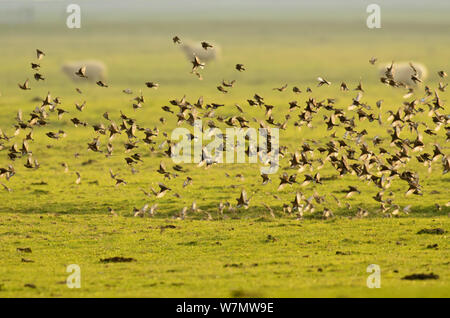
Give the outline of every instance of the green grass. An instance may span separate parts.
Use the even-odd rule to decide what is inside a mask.
[[[119,110],[134,118],[141,127],[156,127],[170,134],[177,122],[160,109],[172,99],[185,96],[194,103],[201,94],[207,101],[227,104],[216,113],[226,117],[237,112],[233,105],[237,101],[246,111],[246,118],[264,119],[263,111],[247,107],[246,100],[257,93],[265,97],[266,102],[276,106],[275,119],[281,122],[288,109],[287,102],[297,99],[302,107],[309,96],[320,100],[336,96],[338,107],[346,109],[357,92],[340,93],[338,84],[345,80],[352,90],[361,78],[365,89],[364,100],[375,108],[375,100],[384,99],[382,114],[384,124],[357,122],[357,130],[368,129],[367,143],[376,135],[384,138],[383,146],[390,150],[386,110],[396,110],[403,102],[403,90],[384,87],[379,82],[375,68],[367,60],[374,55],[381,61],[415,60],[426,64],[431,72],[426,84],[435,89],[438,82],[436,71],[448,68],[450,43],[444,27],[430,23],[415,25],[388,23],[380,30],[369,30],[357,23],[278,21],[263,23],[254,21],[216,22],[201,20],[186,24],[153,22],[122,25],[88,24],[75,31],[50,25],[2,27],[0,33],[2,43],[0,77],[0,127],[10,137],[13,133],[14,115],[22,108],[25,118],[38,103],[30,101],[35,96],[44,97],[48,91],[64,100],[62,107],[71,112],[58,121],[53,113],[49,125],[35,129],[31,150],[42,166],[37,171],[23,168],[24,158],[13,163],[18,174],[10,180],[1,179],[13,192],[1,192],[0,211],[0,296],[7,297],[225,297],[238,296],[287,297],[413,297],[450,296],[448,235],[417,235],[419,229],[440,227],[449,230],[448,175],[443,175],[440,162],[434,163],[431,174],[413,158],[407,166],[419,173],[424,196],[405,196],[408,185],[396,178],[385,194],[402,207],[412,205],[410,214],[391,219],[379,211],[379,204],[372,199],[379,189],[352,176],[336,178],[337,172],[327,163],[320,172],[325,181],[323,185],[295,186],[278,191],[279,176],[288,163],[289,156],[281,160],[281,168],[268,185],[262,187],[258,165],[242,164],[218,165],[207,170],[188,164],[184,165],[189,171],[172,180],[165,180],[156,171],[161,160],[171,169],[171,160],[141,143],[139,151],[145,160],[135,168],[140,172],[133,175],[123,161],[124,135],[114,140],[115,154],[109,158],[87,151],[87,144],[95,135],[92,129],[74,128],[69,119],[75,116],[91,124],[105,122],[101,116],[106,111],[118,122]],[[203,82],[189,74],[190,64],[171,42],[173,34],[192,39],[213,41],[222,45],[222,59],[205,67]],[[91,58],[103,59],[109,68],[108,89],[70,82],[59,70],[62,61]],[[293,151],[312,139],[323,145],[330,139],[320,111],[313,122],[313,128],[295,129],[291,121],[287,130],[280,133],[280,143]],[[316,192],[326,196],[326,204],[319,205],[301,221],[282,211],[283,204],[293,201],[297,189],[309,196]],[[48,53],[42,62],[46,82],[35,84],[29,67],[36,47]],[[219,202],[235,204],[242,188],[252,195],[249,209],[217,214]],[[64,283],[68,264],[79,264],[82,272],[82,289],[68,289]],[[382,288],[376,290],[365,287],[369,263],[381,266]],[[148,189],[162,181],[174,190],[161,199],[147,198],[138,188]],[[120,92],[128,86],[136,93],[142,88],[147,102],[141,110],[133,111],[129,96]],[[159,203],[155,218],[132,218],[132,208]],[[176,220],[182,208],[194,203],[212,215],[213,221],[206,221],[204,213],[190,213],[185,221]],[[442,127],[437,136],[423,135],[429,153],[436,141],[449,153]],[[439,274],[439,280],[409,281],[400,279],[405,275],[422,272]],[[237,79],[236,87],[225,96],[215,88],[224,79]],[[99,259],[114,256],[134,257],[136,263],[102,264]],[[363,193],[345,200],[342,192],[349,184],[357,186]],[[109,167],[129,183],[116,188],[109,175]],[[295,95],[290,91],[293,85],[313,88],[313,94]],[[45,132],[65,130],[68,137],[57,141],[49,139]],[[316,76],[324,76],[333,83],[330,87],[316,88]],[[29,76],[33,90],[24,93],[16,87]],[[327,221],[321,218],[324,206],[332,210],[336,217]],[[369,219],[353,218],[360,207],[370,211]],[[5,149],[0,152],[0,168],[11,163]],[[144,89],[144,81],[160,82],[159,90]],[[87,99],[86,111],[79,113],[73,105]],[[248,71],[238,74],[233,68],[236,63],[246,64]],[[193,184],[183,189],[182,184],[187,174],[193,178]],[[32,254],[17,253],[16,247],[31,247]],[[282,93],[271,90],[289,82],[289,89]],[[351,204],[338,206],[329,194]],[[272,220],[263,203],[273,208],[276,218]],[[81,172],[82,184],[75,184],[75,170]],[[172,224],[177,227],[161,232],[160,225]],[[431,124],[431,119],[424,114],[415,118]],[[69,172],[65,174],[60,162],[68,162]],[[20,144],[25,134],[23,130],[14,140]],[[108,207],[112,207],[119,216],[109,216]],[[162,115],[168,120],[165,126],[158,122]],[[439,95],[445,102],[450,95],[446,92]],[[74,87],[80,87],[85,94],[77,95]],[[21,258],[31,259],[35,263],[22,263]],[[341,127],[335,130],[340,137],[345,130]],[[23,286],[28,283],[36,285],[36,290]],[[415,138],[405,131],[401,138]],[[337,251],[350,252],[350,255],[336,255]],[[276,238],[274,242],[267,241],[268,234]],[[106,139],[101,137],[101,148],[105,147]],[[426,248],[437,242],[438,249]],[[244,179],[235,178],[236,174],[244,174]],[[165,139],[159,134],[157,145]],[[303,181],[303,172],[296,179]]]
[[[267,297],[421,297],[450,296],[448,288],[448,235],[416,234],[422,228],[436,227],[449,228],[448,217],[405,219],[352,219],[342,218],[326,221],[311,221],[271,220],[266,218],[212,221],[139,219],[98,215],[45,214],[41,216],[30,214],[6,215],[1,216],[0,232],[2,243],[1,253],[8,256],[0,268],[2,296],[103,297],[228,297],[232,296]],[[70,264],[79,264],[82,284],[81,289],[68,289],[64,283],[67,277],[66,268]],[[378,264],[381,269],[381,289],[366,288],[368,264]],[[434,281],[410,281],[401,279],[406,274],[435,272],[441,279]],[[133,257],[136,262],[102,264],[99,259],[116,256]],[[31,247],[32,254],[17,252],[17,247]],[[161,231],[161,226],[170,224],[176,227]],[[35,263],[22,263],[21,258],[31,259]],[[37,289],[23,288],[29,283],[34,284]],[[438,249],[425,248],[438,243]],[[339,251],[350,255],[335,255]],[[276,240],[268,239],[269,234]]]

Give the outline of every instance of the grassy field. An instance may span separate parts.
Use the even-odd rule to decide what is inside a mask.
[[[155,21],[118,25],[110,23],[88,23],[79,30],[71,30],[51,24],[36,26],[22,25],[1,27],[0,127],[9,136],[13,135],[16,112],[21,109],[26,117],[40,102],[32,101],[34,97],[44,98],[48,91],[62,99],[61,107],[70,112],[59,121],[53,113],[48,126],[35,128],[30,148],[42,167],[34,170],[24,168],[25,157],[12,162],[6,157],[10,140],[0,152],[0,167],[14,164],[16,175],[9,180],[1,179],[12,191],[0,193],[0,297],[383,297],[450,296],[450,281],[448,232],[441,235],[416,233],[425,228],[450,229],[448,197],[449,175],[442,175],[442,164],[435,162],[431,173],[413,157],[407,167],[419,172],[424,196],[404,196],[409,186],[396,178],[385,194],[402,208],[411,205],[410,213],[392,217],[379,211],[380,204],[371,198],[380,190],[352,175],[337,179],[337,171],[328,163],[320,171],[324,185],[289,186],[277,192],[280,176],[288,165],[289,155],[281,160],[281,168],[268,185],[262,186],[258,164],[222,164],[206,170],[189,164],[182,165],[189,171],[167,181],[156,171],[162,160],[172,172],[173,163],[159,151],[152,152],[141,141],[139,151],[145,161],[135,167],[140,173],[133,174],[124,161],[124,135],[114,139],[114,154],[110,157],[87,150],[87,145],[96,135],[92,128],[74,127],[69,118],[76,117],[91,124],[106,122],[101,116],[106,110],[116,122],[121,111],[134,118],[141,127],[156,127],[169,134],[176,125],[175,117],[160,110],[172,99],[180,99],[184,95],[193,103],[202,95],[206,101],[226,104],[216,113],[224,116],[237,115],[236,102],[244,108],[246,118],[264,119],[263,110],[249,107],[246,101],[258,93],[270,104],[275,105],[274,118],[278,122],[282,121],[292,100],[297,100],[302,107],[310,96],[320,100],[333,97],[339,107],[347,109],[357,92],[353,90],[361,79],[365,90],[364,99],[377,112],[375,101],[384,99],[381,113],[384,124],[357,122],[358,130],[367,129],[366,139],[372,149],[371,139],[377,135],[383,138],[382,146],[390,149],[388,110],[397,110],[402,104],[405,90],[386,87],[379,82],[376,67],[367,62],[374,55],[382,62],[417,60],[427,65],[430,74],[425,84],[435,89],[438,84],[437,70],[449,70],[450,40],[444,26],[427,22],[416,24],[387,22],[381,30],[369,30],[360,21],[336,22],[283,20],[265,21],[195,21],[166,23]],[[202,82],[190,74],[190,64],[170,39],[176,34],[183,38],[211,41],[222,45],[221,59],[206,66]],[[64,60],[102,59],[108,67],[108,88],[70,81],[59,69]],[[330,139],[321,111],[312,122],[313,128],[295,129],[292,119],[287,129],[280,132],[280,142],[292,152],[306,142],[324,146]],[[316,192],[327,197],[325,203],[318,204],[314,213],[305,213],[303,221],[283,211],[283,204],[292,202],[298,189],[308,197]],[[251,197],[249,209],[218,214],[219,202],[234,204],[244,188]],[[48,78],[43,82],[35,83],[29,64],[33,60],[36,47],[46,52],[41,71]],[[69,263],[81,266],[82,289],[70,289],[65,285],[66,267]],[[381,289],[366,288],[367,267],[370,263],[381,266]],[[445,132],[442,127],[436,136],[424,135],[425,151],[430,152],[437,141],[448,155]],[[159,181],[174,189],[160,199],[146,197],[139,188],[157,187]],[[154,218],[133,218],[133,207],[140,208],[146,204],[159,203]],[[213,219],[207,221],[203,212],[189,213],[186,220],[177,219],[183,207],[189,207],[194,202]],[[402,279],[405,275],[431,272],[440,276],[437,280],[411,281]],[[216,86],[223,80],[236,79],[236,86],[227,95],[217,91]],[[115,256],[132,257],[135,262],[103,265],[99,260]],[[133,111],[131,98],[137,95],[141,88],[146,100],[141,109]],[[68,135],[60,140],[49,139],[44,133],[61,129]],[[346,199],[341,191],[353,184],[362,192]],[[117,187],[109,175],[110,168],[129,184]],[[322,76],[332,82],[332,86],[317,88],[316,76]],[[16,86],[29,77],[32,90],[23,92]],[[355,218],[358,208],[368,209],[370,215],[364,219]],[[156,91],[144,87],[145,81],[156,81],[161,85]],[[333,211],[334,217],[327,220],[321,218],[324,207]],[[248,70],[240,74],[233,69],[236,63],[244,63]],[[80,114],[74,104],[86,100],[88,105]],[[348,93],[339,90],[340,81],[345,81],[351,89]],[[193,184],[183,189],[182,184],[188,174],[193,180]],[[414,118],[431,124],[427,112]],[[23,131],[13,140],[20,145],[27,132]],[[296,96],[291,89],[295,84],[304,92]],[[290,85],[285,92],[273,91],[286,83]],[[122,94],[124,88],[132,88],[134,95]],[[341,137],[345,128],[337,127],[333,130]],[[81,184],[75,184],[77,170],[81,175]],[[343,201],[340,205],[330,197],[331,193]],[[271,217],[264,203],[273,209],[275,218]],[[165,139],[161,134],[155,139],[158,145]],[[68,163],[69,171],[65,173],[61,162]],[[16,250],[31,247],[31,254]],[[445,103],[450,95],[439,92]],[[401,138],[415,138],[404,131]],[[108,208],[113,208],[117,216],[110,215]],[[101,138],[101,147],[105,148],[106,138]],[[160,117],[167,118],[164,126],[159,121]],[[304,173],[300,173],[296,179],[302,182]],[[82,96],[75,91],[75,86],[83,91]],[[312,93],[305,93],[306,87],[312,87]]]
[[[427,297],[448,296],[448,236],[416,233],[423,228],[436,227],[449,228],[449,217],[388,219],[335,219],[327,221],[308,220],[301,222],[283,219],[272,220],[265,218],[213,221],[187,220],[183,221],[121,217],[116,218],[102,215],[60,214],[41,214],[1,215],[2,252],[1,283],[2,296],[101,297],[358,297]],[[67,277],[66,268],[68,264],[78,264],[81,269],[81,289],[70,289],[64,284]],[[378,264],[381,269],[381,289],[366,288],[368,264]],[[410,281],[400,279],[409,274],[422,272],[439,274],[440,279],[431,281]],[[102,264],[99,259],[115,256],[132,257],[136,262]],[[16,247],[31,247],[32,253],[18,253]],[[33,260],[35,263],[21,263],[22,258]],[[23,284],[34,284],[37,288],[26,288]],[[168,225],[176,226],[162,231],[161,227]],[[438,249],[426,248],[437,243]]]

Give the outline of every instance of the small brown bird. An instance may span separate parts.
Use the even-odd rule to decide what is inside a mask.
[[[223,79],[222,84],[224,87],[233,87],[235,82],[237,81],[233,80],[228,82],[224,80]]]
[[[157,198],[159,198],[163,197],[166,193],[167,191],[171,191],[171,189],[163,184],[161,183],[159,183],[159,186],[160,190],[156,195]]]
[[[441,82],[439,82],[439,84],[438,89],[443,92],[445,92],[448,85],[448,83],[444,84]]]
[[[340,90],[343,91],[348,91],[349,89],[346,83],[344,82],[342,82],[340,86]]]
[[[46,54],[42,51],[38,49],[36,49],[36,55],[38,60],[41,60],[45,55]]]
[[[75,75],[76,75],[82,78],[87,78],[86,73],[86,66],[82,66],[76,73],[75,71]]]
[[[95,152],[100,152],[101,150],[99,149],[100,143],[99,138],[97,137],[95,138],[94,138],[92,142],[88,143],[88,149],[89,149]]]
[[[286,172],[282,174],[283,175],[279,177],[280,181],[280,182],[279,186],[277,190],[279,191],[283,189],[287,184],[291,185],[296,182],[295,181],[296,176],[295,174],[291,176],[289,176]]]
[[[0,184],[5,190],[6,191],[8,192],[12,192],[12,189],[5,185],[6,184],[1,183]]]
[[[218,87],[217,85],[217,88],[220,92],[227,93],[229,92],[223,88],[223,87],[219,85]]]
[[[323,219],[328,219],[333,217],[334,216],[333,212],[329,209],[328,208],[324,208],[322,216]]]
[[[297,192],[295,197],[293,201],[291,202],[292,204],[292,210],[299,212],[299,215],[301,218],[302,214],[303,204],[300,202],[304,199],[304,195],[300,192]]]
[[[134,207],[132,212],[134,217],[144,217],[146,212],[147,212],[149,205],[150,204],[146,204],[140,209],[136,209],[138,208]]]
[[[19,82],[18,86],[21,88],[19,89],[26,90],[31,90],[31,88],[29,86],[29,81],[28,79],[23,83],[25,84],[20,84]]]
[[[37,81],[42,80],[42,81],[46,79],[39,73],[35,73],[34,75],[34,79]]]
[[[153,88],[157,89],[159,86],[159,84],[154,82],[146,82],[145,85],[149,88]]]
[[[174,36],[172,39],[174,44],[180,44],[182,43],[180,38],[178,36]]]
[[[346,198],[348,198],[352,196],[352,195],[356,193],[360,194],[362,192],[357,189],[357,188],[353,186],[349,186],[348,188],[349,189],[342,191],[346,193]]]
[[[109,87],[107,84],[101,81],[97,81],[96,84],[101,87],[105,87],[105,88]]]
[[[317,86],[320,87],[325,84],[329,86],[330,84],[331,86],[331,82],[330,82],[325,79],[321,77],[318,77],[317,80],[319,82]]]
[[[183,188],[184,188],[189,185],[192,184],[193,179],[191,177],[187,176],[185,181],[183,183]]]
[[[199,58],[195,55],[194,54],[194,58],[191,63],[193,64],[192,71],[193,72],[194,72],[199,68],[203,69],[205,65],[205,63],[201,62]]]
[[[67,173],[69,171],[69,167],[67,163],[66,162],[62,162],[61,165],[64,169],[64,173]]]
[[[235,69],[241,72],[246,70],[246,69],[243,64],[236,64],[235,68],[237,68]]]
[[[447,77],[447,73],[444,71],[438,71],[439,78],[440,76],[442,78]]]
[[[237,204],[237,208],[245,207],[243,208],[248,209],[249,205],[249,200],[247,199],[247,195],[245,190],[242,190],[239,198],[237,200],[236,198]]]
[[[202,45],[203,49],[207,50],[208,48],[212,48],[214,47],[210,44],[206,42],[201,42],[201,47]]]
[[[418,76],[418,74],[413,74],[412,76],[411,74],[411,79],[415,84],[420,83],[422,83],[422,81]]]
[[[263,185],[265,185],[269,182],[271,182],[271,180],[268,175],[263,173],[262,175],[261,173],[261,178],[263,179],[262,182]]]
[[[273,88],[273,90],[279,90],[277,91],[281,92],[285,91],[288,86],[288,84],[286,84],[278,88],[276,87],[277,88]]]
[[[78,125],[81,125],[85,127],[87,126],[87,123],[82,121],[75,117],[70,119],[75,126],[76,127],[78,127]]]
[[[169,173],[166,169],[164,162],[161,161],[160,164],[159,169],[156,171],[159,173],[165,175]]]
[[[322,183],[320,179],[320,175],[319,173],[315,173],[317,174],[313,176],[308,174],[305,174],[305,179],[301,185],[303,187],[307,185],[311,182],[318,183],[318,184],[322,184]]]
[[[117,213],[110,207],[106,208],[108,209],[109,214],[113,216],[117,216]]]
[[[57,133],[53,132],[49,132],[45,134],[50,138],[59,140],[57,139],[59,139],[63,137],[66,137],[66,135],[64,131],[63,130],[59,130]]]
[[[377,58],[375,57],[371,57],[369,61],[369,63],[373,65],[377,62]]]
[[[117,187],[123,184],[124,185],[128,184],[127,183],[124,179],[118,178],[113,179],[116,181],[115,186],[116,187]]]
[[[81,112],[83,111],[86,105],[86,101],[84,101],[81,105],[77,103],[75,103],[76,109]]]
[[[360,80],[358,86],[353,90],[364,92],[364,90],[362,86],[362,82]]]
[[[77,176],[77,178],[75,182],[76,184],[80,184],[81,182],[81,176],[79,172],[77,170],[75,173]]]

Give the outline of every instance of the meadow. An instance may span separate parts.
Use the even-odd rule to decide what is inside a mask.
[[[258,164],[223,164],[204,169],[192,164],[182,164],[189,171],[167,181],[157,170],[162,160],[169,169],[174,165],[169,158],[141,143],[142,162],[134,166],[138,173],[132,173],[124,161],[123,146],[125,139],[117,138],[113,155],[109,157],[87,150],[87,144],[97,135],[91,128],[75,127],[69,120],[74,116],[91,124],[105,122],[101,115],[107,111],[112,119],[119,120],[120,111],[136,119],[139,126],[159,129],[168,133],[177,126],[175,117],[164,112],[160,107],[184,96],[193,103],[202,95],[206,101],[226,104],[216,112],[225,117],[237,114],[234,102],[244,107],[246,118],[264,119],[264,112],[257,107],[249,107],[246,101],[256,93],[274,106],[274,121],[281,122],[289,107],[288,102],[297,99],[302,108],[309,97],[318,100],[335,97],[337,106],[347,109],[358,92],[353,90],[361,80],[364,88],[364,100],[376,110],[375,101],[383,99],[381,126],[367,121],[358,122],[358,129],[367,129],[367,142],[377,135],[383,138],[383,145],[389,147],[387,110],[395,111],[403,104],[405,89],[388,87],[380,83],[376,67],[367,61],[374,55],[380,62],[401,61],[420,61],[430,69],[426,85],[435,89],[440,81],[437,71],[449,70],[450,40],[444,26],[431,23],[389,22],[381,30],[370,30],[361,26],[361,21],[337,22],[283,20],[243,21],[206,20],[137,22],[120,25],[109,23],[87,23],[79,30],[71,30],[50,24],[36,26],[18,25],[1,27],[0,128],[9,136],[13,135],[16,112],[22,110],[25,118],[48,93],[61,98],[63,108],[70,112],[57,121],[55,115],[47,126],[35,128],[30,148],[40,164],[40,169],[23,168],[24,159],[8,160],[6,147],[0,151],[0,168],[14,164],[16,175],[9,180],[0,179],[11,191],[0,191],[0,297],[415,297],[450,296],[448,229],[450,208],[447,188],[450,180],[437,161],[430,172],[412,156],[409,166],[420,174],[423,196],[404,196],[409,186],[397,180],[386,191],[401,211],[397,217],[380,211],[380,204],[373,199],[379,189],[351,174],[339,179],[334,168],[326,163],[320,172],[324,184],[311,184],[306,187],[288,186],[277,192],[279,178],[291,156],[282,159],[280,170],[268,185],[262,185]],[[220,59],[206,65],[201,82],[190,73],[191,64],[171,40],[174,35],[199,41],[205,40],[220,44],[222,51]],[[98,58],[108,65],[107,88],[81,82],[73,83],[59,70],[63,61]],[[312,127],[293,128],[293,119],[286,130],[280,131],[280,143],[292,150],[300,148],[303,143],[325,144],[330,137],[321,113],[312,120]],[[300,219],[283,209],[283,204],[292,202],[298,189],[309,196],[316,192],[327,197],[326,202]],[[219,202],[235,204],[243,188],[251,196],[249,208],[218,213]],[[37,83],[33,80],[29,62],[34,61],[36,47],[47,53],[40,65],[47,80]],[[81,266],[82,288],[69,290],[65,283],[69,263]],[[377,263],[381,269],[381,289],[368,289],[366,267]],[[442,127],[436,136],[424,135],[425,150],[431,152],[436,141],[448,155],[445,131]],[[157,188],[160,181],[173,189],[162,198],[148,197],[139,189]],[[133,217],[133,209],[158,203],[154,217]],[[433,272],[439,279],[413,281],[401,279],[406,275]],[[215,88],[224,80],[236,79],[236,85],[225,95]],[[133,262],[104,264],[99,260],[114,256],[131,257]],[[131,99],[141,91],[146,98],[142,108],[134,111]],[[181,210],[194,202],[203,212],[191,212],[184,220],[179,217]],[[50,139],[44,133],[63,129],[68,136],[59,140]],[[344,200],[343,192],[350,183],[362,192]],[[128,183],[117,187],[109,174],[110,168]],[[417,234],[421,229],[442,228],[445,234]],[[30,77],[31,91],[22,91],[16,87]],[[317,76],[322,76],[331,82],[330,86],[317,87]],[[80,114],[73,105],[85,100],[87,108]],[[159,82],[157,90],[144,87],[146,81]],[[233,68],[236,63],[245,64],[247,71],[240,73]],[[325,206],[335,215],[326,219],[321,216]],[[192,186],[182,187],[186,174],[193,179]],[[355,217],[360,208],[369,211],[366,218]],[[432,122],[426,111],[417,117],[427,123]],[[343,93],[338,87],[344,80],[351,90]],[[272,89],[286,83],[290,84],[284,93]],[[161,134],[156,139],[155,149],[165,139]],[[439,92],[442,101],[447,102],[449,93]],[[294,85],[304,91],[296,96],[292,91]],[[344,128],[338,127],[332,130],[342,136]],[[81,184],[76,184],[76,171],[81,174]],[[131,88],[133,96],[122,93],[125,88]],[[23,130],[16,138],[19,142],[26,135]],[[331,193],[342,200],[340,204],[331,198]],[[16,248],[31,248],[30,254]],[[68,172],[60,165],[67,162]],[[409,213],[402,212],[409,205]]]

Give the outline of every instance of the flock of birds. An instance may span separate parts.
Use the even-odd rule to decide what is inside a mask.
[[[321,184],[325,182],[318,171],[327,164],[334,168],[339,176],[355,175],[361,180],[378,188],[378,192],[373,198],[380,206],[382,212],[390,216],[409,212],[411,206],[401,208],[385,193],[394,180],[400,180],[409,185],[405,195],[423,195],[418,172],[411,168],[409,163],[417,161],[427,167],[429,172],[439,162],[445,175],[450,169],[450,157],[438,143],[433,144],[432,150],[426,151],[427,145],[423,140],[423,135],[435,136],[444,131],[446,143],[450,140],[450,115],[442,113],[445,106],[437,91],[445,91],[447,85],[441,82],[448,76],[444,71],[437,72],[441,80],[435,91],[425,85],[423,96],[407,101],[419,87],[409,87],[394,80],[391,63],[380,80],[384,84],[394,87],[404,87],[408,89],[404,103],[395,111],[388,111],[387,128],[389,147],[385,147],[385,139],[378,136],[369,139],[367,130],[358,123],[386,126],[382,119],[382,100],[377,101],[375,108],[363,101],[364,88],[361,82],[354,90],[356,95],[347,109],[337,106],[334,97],[319,101],[309,97],[303,107],[295,100],[288,103],[289,109],[282,122],[276,122],[272,113],[277,109],[258,94],[247,100],[248,106],[261,109],[265,120],[251,119],[263,129],[277,128],[285,131],[291,121],[296,128],[312,128],[313,119],[321,118],[318,112],[323,112],[323,129],[330,132],[329,141],[323,144],[316,141],[305,142],[295,150],[280,144],[279,156],[289,162],[279,175],[278,191],[287,186],[299,188],[291,202],[283,204],[283,212],[302,218],[305,212],[314,212],[317,205],[322,205],[323,218],[333,217],[333,212],[328,208],[327,200],[334,200],[340,208],[344,199],[362,192],[354,184],[343,190],[345,197],[340,199],[331,193],[306,196],[301,190],[311,184]],[[93,129],[97,136],[87,143],[87,149],[107,158],[113,155],[113,139],[126,135],[124,163],[136,174],[135,165],[144,160],[140,152],[142,141],[153,152],[159,152],[170,158],[174,144],[167,133],[163,132],[163,142],[155,149],[160,132],[158,127],[151,128],[141,127],[136,120],[120,111],[120,117],[117,123],[107,112],[102,115],[106,123],[90,124],[75,117],[69,118],[74,126]],[[15,122],[15,132],[11,137],[0,129],[0,150],[6,150],[8,158],[12,163],[0,169],[0,176],[8,180],[15,175],[14,164],[20,159],[25,158],[24,166],[29,169],[38,169],[41,165],[33,156],[29,144],[33,142],[33,129],[47,126],[54,113],[59,121],[69,112],[62,108],[60,99],[48,93],[40,105],[30,112],[27,120],[19,110]],[[228,117],[215,114],[216,110],[226,105],[215,103],[205,103],[202,96],[193,104],[184,97],[180,99],[169,100],[170,106],[162,106],[162,110],[176,119],[177,125],[193,125],[196,119],[205,119],[207,128],[216,128],[219,123],[240,129],[249,128],[251,120],[246,118],[244,108],[236,103],[236,114]],[[133,216],[153,216],[158,206],[157,201],[172,189],[160,181],[158,189],[142,190],[145,196],[155,199],[155,204],[133,209]],[[157,171],[165,179],[173,179],[184,173],[183,188],[189,186],[193,181],[183,166],[176,164],[171,172],[162,161]],[[217,211],[222,217],[226,210],[235,212],[241,208],[248,208],[252,202],[243,188],[235,204],[221,201]],[[42,50],[36,50],[37,61],[31,63],[35,81],[44,81],[45,77],[40,72],[41,66],[40,61],[46,56]],[[183,219],[190,213],[201,212],[210,220],[212,211],[202,211],[194,201],[190,208],[184,207],[176,217]],[[192,62],[192,73],[202,80],[200,71],[207,65],[194,55]],[[236,84],[236,80],[224,81],[216,88],[226,95]],[[218,163],[204,151],[199,166],[208,168]],[[58,140],[67,136],[63,130],[46,132],[46,137]],[[146,102],[142,92],[133,99],[133,109],[137,110]],[[111,178],[116,186],[127,185],[126,181],[109,169]],[[273,175],[261,174],[261,185],[266,185],[272,181]],[[317,87],[332,85],[324,77],[317,77]],[[428,112],[431,124],[416,119],[417,115]],[[17,84],[21,90],[31,90],[30,80]],[[74,74],[86,79],[86,67],[82,67]],[[160,86],[155,82],[145,82],[147,88],[156,89]],[[359,207],[356,216],[363,217],[370,213]],[[243,64],[236,64],[235,69],[239,72],[247,71]],[[346,83],[342,82],[339,89],[345,92],[350,90]],[[288,88],[286,84],[273,89],[282,93]],[[206,42],[201,42],[203,49],[208,50],[214,46]],[[13,140],[24,130],[25,136],[20,142]],[[74,105],[80,113],[85,107],[85,103]],[[96,81],[97,86],[108,88],[108,84],[102,81]],[[411,78],[414,82],[421,83],[420,77],[413,74]],[[172,40],[175,45],[183,43],[176,35]],[[81,174],[77,171],[75,184],[81,183]],[[275,218],[274,210],[264,203],[268,212]],[[301,94],[302,90],[296,86],[291,89],[296,94]],[[101,145],[100,138],[106,138],[106,148]],[[297,174],[303,174],[305,180],[297,181]],[[124,89],[123,94],[133,94],[132,89]],[[66,173],[69,169],[67,163],[61,163]],[[246,154],[259,150],[248,147]],[[166,123],[166,118],[160,117],[161,126]],[[339,136],[337,127],[343,128],[343,134]],[[370,64],[376,64],[376,58],[370,58]],[[1,183],[7,191],[12,191],[7,185]],[[401,136],[407,134],[414,137],[409,139]],[[312,89],[308,87],[305,91],[311,93]],[[113,209],[109,208],[110,213],[115,214]],[[272,194],[274,198],[279,198],[276,194]]]

